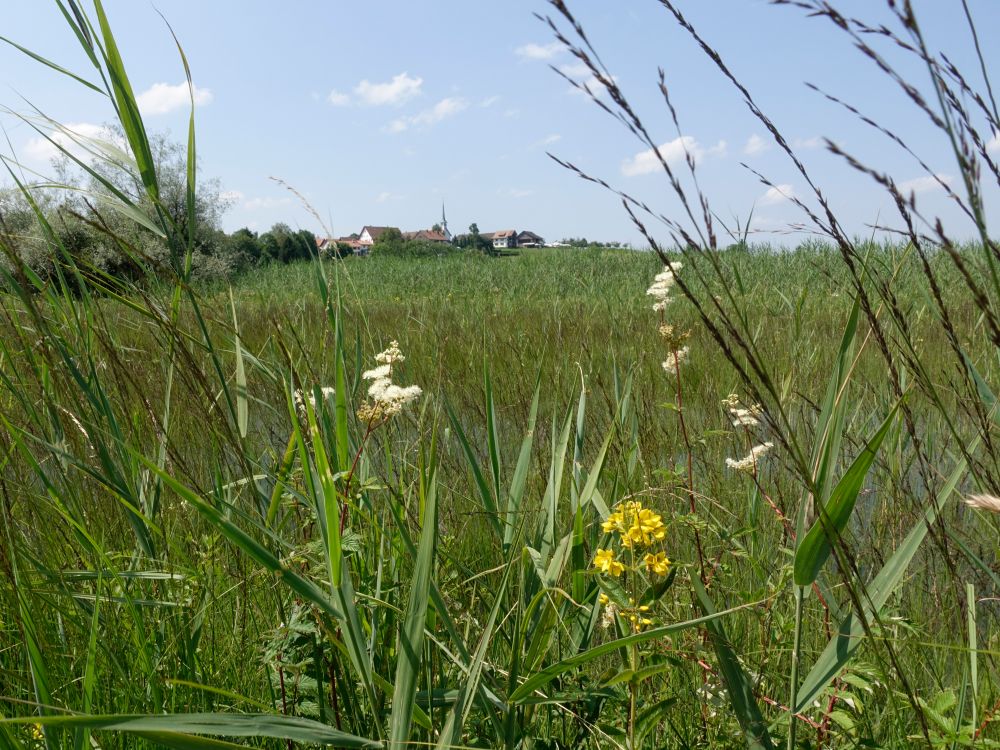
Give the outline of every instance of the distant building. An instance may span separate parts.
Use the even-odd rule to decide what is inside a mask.
[[[403,233],[404,239],[413,240],[420,240],[438,243],[449,243],[451,239],[450,235],[432,230],[418,230]]]
[[[491,241],[494,248],[501,249],[513,248],[517,246],[517,234],[516,230],[508,229],[482,235]]]
[[[366,250],[372,246],[378,239],[380,235],[389,229],[396,229],[395,227],[381,226],[371,226],[365,225],[359,236],[358,241],[362,247]]]
[[[532,232],[525,230],[517,234],[516,239],[516,247],[543,247],[545,243],[542,237]]]

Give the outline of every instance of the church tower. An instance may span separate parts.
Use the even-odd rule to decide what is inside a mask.
[[[441,231],[446,238],[448,242],[451,242],[453,238],[449,230],[445,213],[445,205],[443,201],[442,203]]]

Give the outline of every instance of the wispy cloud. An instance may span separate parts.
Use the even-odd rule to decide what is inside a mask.
[[[722,139],[714,146],[707,148],[703,147],[693,136],[682,136],[660,145],[656,151],[649,149],[638,153],[623,162],[621,168],[622,174],[626,176],[636,176],[651,173],[661,169],[660,162],[657,153],[671,166],[681,163],[685,158],[686,153],[690,153],[696,163],[709,156],[718,157],[726,156],[727,150],[727,143]]]
[[[251,211],[264,209],[268,209],[287,206],[292,203],[291,197],[257,197],[246,200],[242,203],[241,208]]]
[[[143,115],[156,115],[165,114],[189,106],[191,98],[187,82],[182,82],[175,85],[164,83],[153,84],[150,88],[136,96],[136,101]],[[193,86],[193,93],[195,106],[203,106],[211,103],[214,97],[210,90]]]
[[[351,99],[349,95],[335,90],[331,90],[327,98],[329,102],[335,106],[346,106],[351,103]]]
[[[366,79],[361,80],[353,89],[353,96],[336,89],[331,90],[327,97],[328,101],[335,106],[346,106],[356,103],[366,106],[397,106],[419,95],[422,89],[423,78],[410,76],[406,71],[397,75],[393,76],[391,80],[384,82],[372,82]]]
[[[929,175],[903,181],[897,184],[899,191],[905,196],[912,192],[916,194],[939,190],[943,189],[943,185],[950,185],[954,179],[952,176],[939,173],[933,176]]]
[[[486,98],[482,100],[478,105],[483,108],[488,108],[490,107],[499,101],[501,97],[498,95],[494,95]]]
[[[582,63],[560,65],[559,69],[563,74],[579,85],[570,87],[570,93],[586,96],[588,91],[595,96],[602,96],[606,91],[604,84],[594,75],[586,64]],[[618,76],[611,76],[612,81],[617,82]]]
[[[743,151],[744,154],[750,156],[757,155],[770,149],[770,144],[757,134],[752,134],[749,138],[744,146]]]
[[[559,134],[551,134],[532,144],[534,148],[535,147],[545,147],[553,144],[561,140],[562,136]]]
[[[384,203],[391,200],[398,200],[404,198],[405,196],[388,191],[383,191],[378,194],[375,199],[375,202],[380,203]]]
[[[224,202],[230,205],[235,205],[241,203],[245,197],[244,193],[238,190],[228,190],[220,193],[219,196]]]
[[[414,127],[428,127],[455,115],[467,108],[468,104],[465,100],[459,97],[447,97],[428,109],[422,111],[415,115],[398,118],[390,123],[386,129],[392,133],[399,133]]]
[[[534,189],[512,188],[498,190],[498,194],[504,196],[517,199],[528,197],[534,194]]]
[[[547,44],[528,43],[519,47],[514,50],[515,54],[519,57],[526,60],[549,60],[555,57],[564,51],[564,47],[558,40]]]
[[[819,135],[806,138],[797,138],[793,140],[792,145],[794,149],[814,149],[822,147],[824,143],[823,139]]]
[[[758,205],[763,206],[776,205],[790,200],[795,197],[795,192],[792,184],[780,184],[771,187],[759,198]]]
[[[994,133],[992,138],[986,143],[986,148],[989,153],[995,153],[1000,152],[1000,133]]]
[[[47,163],[59,156],[62,152],[56,143],[81,158],[87,156],[85,148],[79,144],[92,139],[99,139],[108,140],[111,135],[103,125],[83,122],[63,125],[63,131],[56,131],[50,134],[50,140],[40,136],[32,138],[24,145],[23,152],[24,158],[31,161],[41,163]],[[125,144],[115,144],[121,147]]]

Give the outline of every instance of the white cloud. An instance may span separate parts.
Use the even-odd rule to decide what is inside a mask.
[[[543,147],[554,144],[560,140],[562,136],[559,134],[551,134],[536,142],[533,146],[539,147]]]
[[[763,206],[774,205],[782,203],[795,197],[795,192],[792,184],[778,184],[780,185],[770,187],[758,200],[758,205]]]
[[[939,174],[932,176],[928,175],[900,182],[897,186],[901,194],[905,196],[911,193],[922,193],[942,189],[942,183],[949,185],[954,179],[951,175]]]
[[[793,149],[813,149],[822,147],[824,143],[823,139],[819,135],[807,138],[796,138],[792,143]]]
[[[756,134],[752,134],[747,141],[743,149],[743,153],[750,156],[762,153],[770,149],[770,144],[758,135]]]
[[[501,97],[497,95],[487,97],[480,102],[479,106],[483,108],[488,108],[499,101]]]
[[[581,62],[579,63],[561,65],[559,69],[563,74],[572,78],[579,78],[591,75],[591,69],[585,64]]]
[[[182,82],[175,85],[164,83],[153,84],[149,89],[137,95],[136,100],[140,110],[145,115],[156,115],[165,114],[189,105],[191,96],[186,82]],[[202,106],[211,103],[214,97],[210,90],[193,86],[193,96],[195,105]]]
[[[564,50],[564,46],[557,40],[548,44],[542,45],[535,43],[529,43],[519,47],[514,50],[515,54],[523,59],[530,60],[548,60],[553,58],[559,54]]]
[[[995,132],[990,140],[986,144],[986,148],[987,152],[991,153],[995,153],[1000,152],[1000,132]]]
[[[716,145],[706,149],[693,136],[682,136],[659,146],[657,150],[667,164],[673,166],[683,162],[686,153],[690,153],[697,163],[707,156],[723,157],[727,151],[727,145],[725,141],[719,141]],[[658,171],[661,167],[656,151],[649,149],[639,153],[623,162],[621,168],[622,174],[626,176],[637,176]]]
[[[529,189],[510,188],[505,190],[498,190],[498,194],[515,199],[524,198],[533,195],[535,190]]]
[[[244,200],[245,196],[241,191],[236,190],[222,191],[218,196],[225,202],[231,204],[239,204]]]
[[[23,152],[25,158],[34,162],[47,163],[62,153],[55,144],[58,144],[80,158],[86,156],[86,150],[76,142],[91,139],[109,139],[110,133],[101,125],[83,122],[81,123],[70,123],[63,126],[67,132],[56,131],[50,134],[51,141],[41,136],[34,137],[25,144]],[[120,147],[123,144],[114,144]]]
[[[335,90],[331,90],[327,98],[329,102],[335,106],[345,106],[349,105],[351,100],[349,95]]]
[[[250,211],[275,208],[289,205],[293,201],[288,197],[266,197],[262,198],[258,197],[247,200],[242,204],[242,208]]]
[[[428,109],[422,111],[415,115],[399,118],[391,122],[386,128],[388,132],[395,133],[402,132],[412,127],[429,127],[466,109],[468,105],[464,99],[457,97],[447,97]]]
[[[363,104],[371,106],[398,105],[407,101],[420,94],[423,81],[422,77],[410,77],[406,71],[393,77],[390,82],[378,83],[372,83],[366,79],[361,81],[353,91]]]

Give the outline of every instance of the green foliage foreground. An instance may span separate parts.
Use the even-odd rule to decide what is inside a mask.
[[[52,257],[52,282],[36,275],[1,234],[7,293],[0,301],[0,748],[150,746],[204,748],[252,746],[590,748],[834,746],[995,746],[997,517],[958,502],[960,492],[996,490],[996,351],[988,312],[965,284],[988,284],[982,245],[927,253],[917,245],[852,245],[851,268],[838,248],[691,250],[667,268],[655,254],[605,250],[530,251],[506,259],[467,254],[418,258],[374,257],[267,267],[230,289],[192,282],[195,138],[192,120],[182,213],[163,207],[153,155],[101,3],[92,22],[74,0],[60,2],[102,85],[121,122],[131,156],[101,151],[142,185],[142,206],[119,190],[101,203],[160,238],[171,283],[123,278],[78,263],[39,207],[34,219]],[[34,187],[18,182],[31,205]]]

